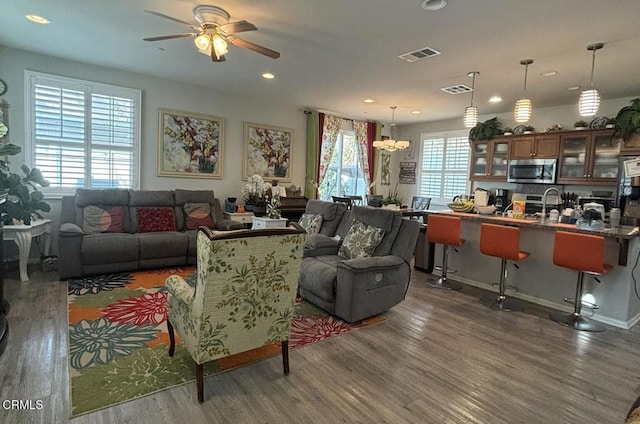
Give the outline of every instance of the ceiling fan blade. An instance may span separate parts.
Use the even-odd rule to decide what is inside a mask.
[[[236,37],[228,37],[228,41],[232,44],[236,46],[246,48],[269,57],[273,59],[276,59],[280,57],[280,53],[275,51],[259,45]]]
[[[226,34],[230,35],[235,33],[251,31],[257,30],[257,27],[251,23],[245,20],[234,22],[222,25],[217,28],[221,30]]]
[[[196,33],[184,33],[182,34],[178,34],[162,36],[143,38],[144,41],[156,41],[172,39],[180,38],[193,37],[197,35]]]
[[[167,15],[157,12],[148,10],[144,10],[144,12],[151,14],[176,22],[186,25],[195,29],[198,29],[199,27],[193,24]]]

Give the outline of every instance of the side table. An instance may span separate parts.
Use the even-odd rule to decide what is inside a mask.
[[[285,228],[288,220],[284,218],[273,219],[264,217],[255,217],[254,215],[252,223],[252,229],[278,228]]]
[[[23,283],[29,281],[27,270],[27,265],[31,248],[32,238],[44,234],[45,236],[45,241],[44,256],[48,255],[49,251],[51,238],[52,224],[50,219],[33,220],[31,225],[4,225],[4,240],[12,240],[17,244],[19,251],[19,261],[20,279]]]
[[[253,213],[251,212],[245,212],[241,213],[237,212],[223,212],[224,218],[227,219],[241,223],[247,225],[252,223]]]

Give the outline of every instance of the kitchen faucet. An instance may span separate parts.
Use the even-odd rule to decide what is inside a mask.
[[[542,200],[543,205],[542,206],[542,210],[541,214],[542,214],[541,220],[543,223],[546,219],[546,206],[547,196],[550,191],[555,191],[559,198],[560,194],[559,190],[553,187],[549,187],[551,188],[546,189],[543,195]]]

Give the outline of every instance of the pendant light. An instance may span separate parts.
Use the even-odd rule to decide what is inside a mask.
[[[386,140],[379,140],[373,141],[373,147],[391,152],[408,148],[410,145],[410,141],[399,141],[395,139],[394,134],[395,125],[394,118],[396,106],[391,106],[392,112],[392,120],[390,126],[390,139]]]
[[[600,94],[598,90],[593,87],[595,60],[596,51],[604,47],[604,43],[595,43],[587,46],[587,50],[593,52],[591,73],[590,88],[581,92],[579,103],[579,111],[580,115],[585,117],[590,116],[594,116],[598,111],[600,103]]]
[[[528,65],[532,64],[534,59],[524,59],[520,61],[520,64],[525,66],[525,70],[524,89],[522,98],[516,102],[514,110],[514,118],[516,122],[521,123],[525,123],[529,121],[531,117],[532,113],[532,104],[531,100],[526,97],[526,85],[527,81]]]
[[[476,71],[468,73],[468,76],[472,77],[472,84],[471,105],[466,108],[463,118],[464,126],[467,128],[471,128],[475,126],[478,122],[478,107],[473,106],[473,102],[475,87],[474,89],[475,83],[475,77],[480,73]]]

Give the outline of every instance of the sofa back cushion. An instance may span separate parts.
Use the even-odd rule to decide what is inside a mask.
[[[385,233],[382,240],[375,250],[373,256],[385,256],[390,254],[393,245],[396,239],[402,220],[401,214],[399,212],[381,208],[367,207],[361,207],[355,206],[352,210],[353,221],[357,220],[365,224],[383,229]]]
[[[90,206],[96,207],[103,210],[110,210],[109,214],[111,217],[106,220],[104,216],[98,217],[101,213],[96,209],[90,208],[86,211],[87,217],[91,222],[87,223],[91,234],[108,231],[99,231],[98,227],[102,227],[107,220],[120,220],[114,216],[120,214],[114,207],[122,207],[122,229],[120,230],[118,224],[108,226],[111,230],[107,232],[129,232],[131,227],[128,206],[130,198],[129,194],[129,190],[119,189],[83,189],[81,188],[77,190],[73,200],[75,212],[75,223],[81,228],[85,229],[85,209]]]
[[[322,214],[323,220],[319,233],[329,236],[334,236],[342,218],[342,217],[346,210],[346,206],[341,203],[336,203],[317,200],[308,200],[305,210],[305,213],[313,215]]]
[[[175,192],[176,217],[177,227],[180,230],[195,229],[191,227],[196,224],[188,218],[188,213],[185,207],[186,204],[197,204],[208,203],[210,206],[209,214],[211,218],[210,225],[204,225],[210,228],[213,228],[217,219],[214,210],[214,204],[215,200],[213,190],[192,190],[176,189]],[[209,220],[205,217],[201,217],[206,221],[206,224],[209,224]],[[187,223],[188,219],[190,222],[189,226]]]

